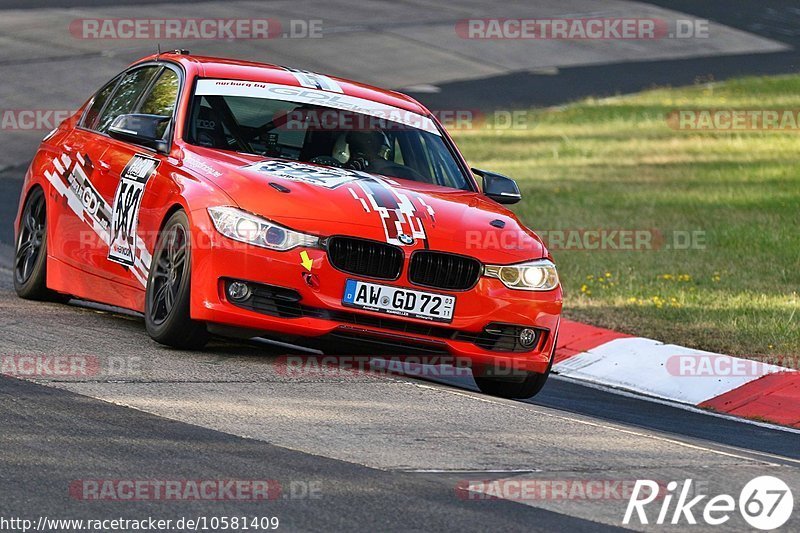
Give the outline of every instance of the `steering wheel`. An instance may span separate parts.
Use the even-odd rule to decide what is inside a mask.
[[[372,166],[367,170],[383,175],[425,183],[434,184],[434,182],[429,178],[412,168],[398,163],[387,161],[382,161],[381,164]]]
[[[339,161],[332,157],[324,155],[319,155],[321,156],[316,156],[308,160],[311,163],[339,168],[343,168],[343,165]]]

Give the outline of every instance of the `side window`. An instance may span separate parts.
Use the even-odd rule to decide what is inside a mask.
[[[177,101],[179,86],[179,76],[172,70],[166,67],[155,83],[139,109],[138,113],[172,117]],[[162,139],[170,123],[165,121],[159,128],[158,134]]]
[[[403,156],[403,152],[399,140],[395,139],[393,144],[395,145],[393,149],[394,153],[394,162],[399,164],[406,165]]]
[[[151,66],[137,69],[124,75],[116,91],[103,112],[95,129],[101,132],[105,132],[117,116],[124,114],[131,113],[138,100],[142,93],[147,87],[152,77],[161,67],[155,66]]]
[[[221,114],[220,115],[204,95],[195,99],[195,103],[193,111],[194,116],[192,122],[191,132],[193,141],[202,146],[218,148],[228,148],[233,141],[229,131],[223,122]]]
[[[81,125],[86,128],[91,129],[95,129],[98,121],[99,115],[112,92],[116,86],[121,76],[117,76],[97,92],[89,108],[83,118]]]

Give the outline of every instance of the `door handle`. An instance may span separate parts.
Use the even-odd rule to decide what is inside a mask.
[[[100,173],[104,174],[109,172],[111,168],[110,164],[104,161],[100,160],[98,163]]]
[[[62,147],[66,153],[71,153],[75,150],[74,149],[71,145],[65,144],[61,144]]]

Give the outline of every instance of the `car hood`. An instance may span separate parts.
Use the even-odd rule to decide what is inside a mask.
[[[240,208],[300,231],[322,236],[345,234],[404,246],[421,247],[473,256],[485,262],[511,263],[545,257],[547,252],[540,239],[520,222],[512,212],[481,194],[406,180],[391,178],[355,171],[280,159],[199,149],[186,153],[185,164],[202,174],[232,198]]]

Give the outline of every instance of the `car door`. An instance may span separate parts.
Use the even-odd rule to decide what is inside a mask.
[[[168,166],[167,157],[148,148],[108,137],[108,147],[98,164],[107,170],[108,179],[102,186],[101,193],[107,200],[110,208],[111,218],[108,247],[104,265],[104,274],[119,283],[140,288],[145,288],[150,262],[150,255],[138,230],[140,217],[146,215],[153,216],[150,206],[157,202],[158,198],[151,198],[154,190],[163,190],[168,179],[158,180],[159,172]],[[181,78],[178,70],[160,65],[148,84],[136,101],[125,113],[135,113],[173,117],[180,89]],[[172,124],[171,120],[163,123],[160,133],[162,139],[169,139]],[[104,124],[106,130],[111,122]]]
[[[57,257],[87,272],[109,278],[107,266],[108,247],[113,218],[111,203],[117,182],[110,172],[110,166],[104,161],[104,156],[109,147],[110,138],[106,132],[114,118],[120,114],[130,112],[152,80],[159,67],[153,67],[137,68],[122,73],[99,91],[76,128],[62,144],[65,153],[61,155],[65,169],[64,181],[67,187],[64,197],[64,206],[57,215],[56,223],[61,236]]]
[[[102,233],[110,227],[109,213],[103,207],[103,200],[95,185],[101,178],[102,168],[98,164],[107,148],[105,138],[93,132],[100,114],[110,99],[123,75],[119,75],[105,85],[95,94],[75,128],[68,132],[54,144],[59,149],[53,162],[53,173],[46,175],[53,184],[53,201],[48,215],[53,227],[59,232],[59,239],[51,239],[49,246],[50,254],[72,266],[83,269],[89,269],[98,248],[103,249]]]

